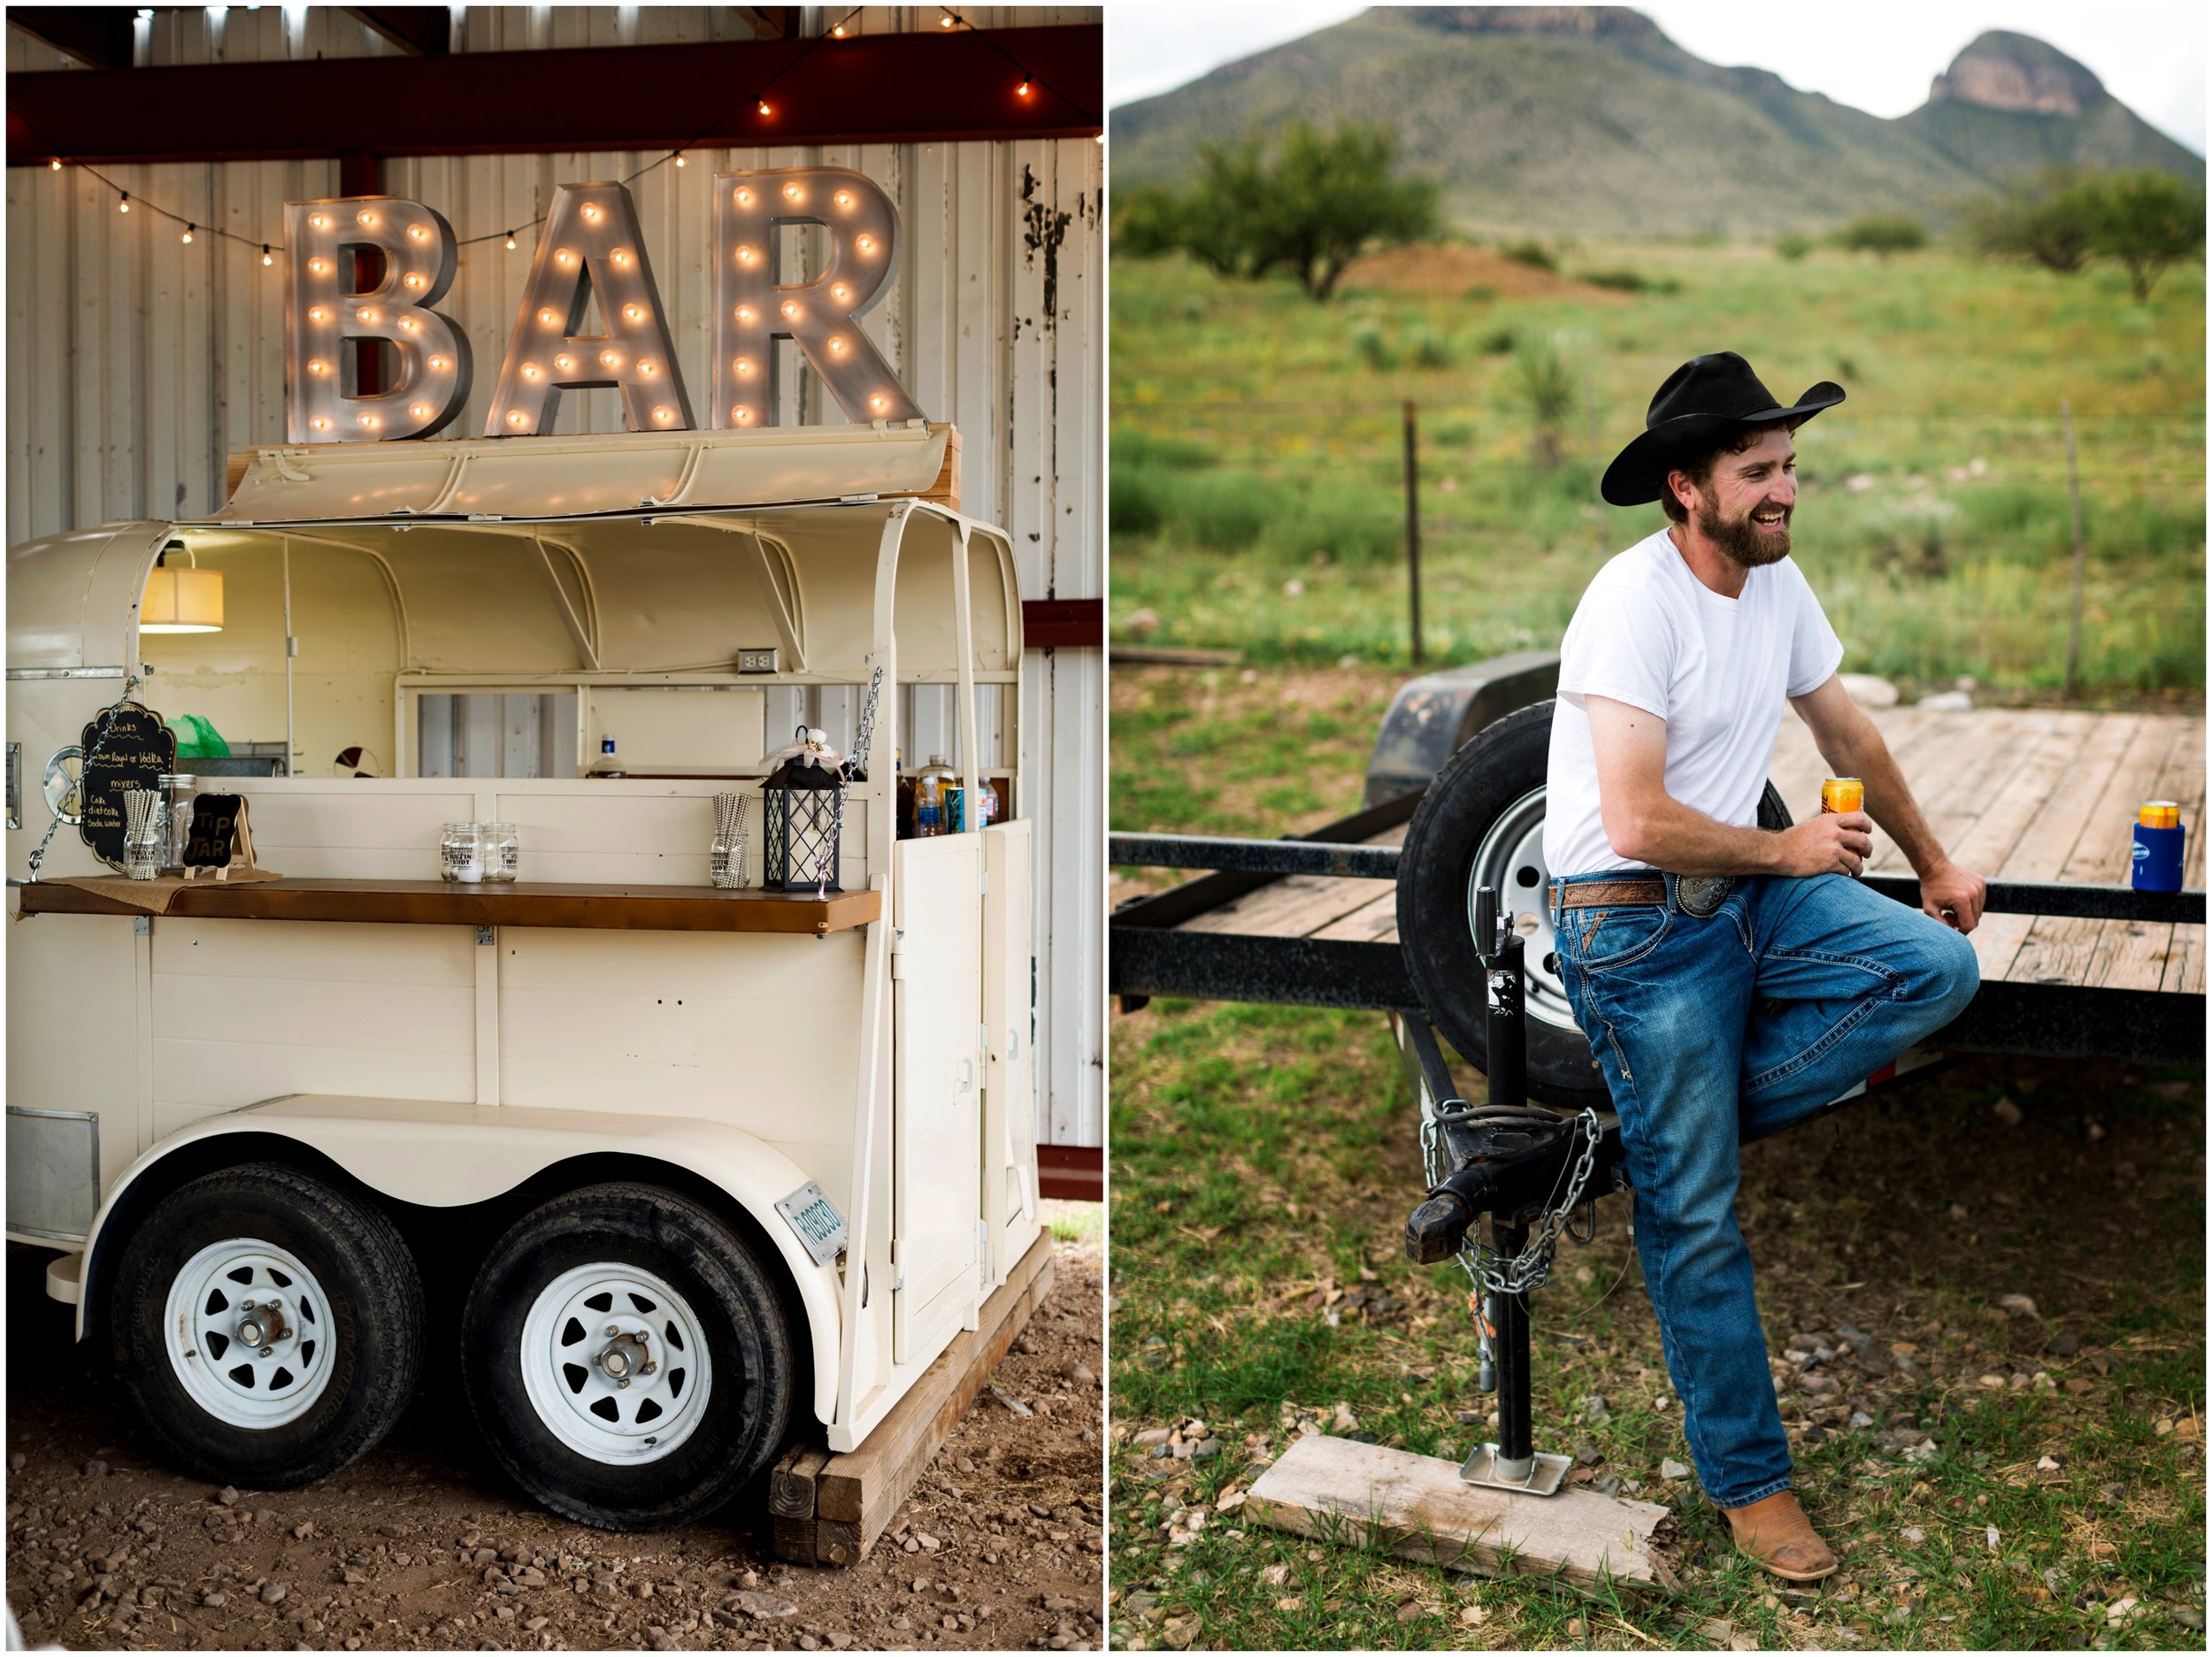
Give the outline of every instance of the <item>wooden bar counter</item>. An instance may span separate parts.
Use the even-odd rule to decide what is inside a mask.
[[[827,894],[666,886],[621,886],[520,882],[499,886],[440,882],[288,878],[236,885],[204,880],[178,889],[161,915],[167,917],[549,927],[637,931],[689,931],[820,935],[864,926],[881,918],[881,893],[872,890]],[[66,878],[19,887],[22,913],[128,916],[152,912]]]

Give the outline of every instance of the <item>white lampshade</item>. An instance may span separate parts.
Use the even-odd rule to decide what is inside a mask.
[[[142,601],[140,630],[150,633],[198,633],[221,631],[224,624],[223,577],[219,571],[188,567],[157,567],[150,573]]]

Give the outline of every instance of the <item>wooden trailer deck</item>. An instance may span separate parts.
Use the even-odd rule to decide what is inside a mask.
[[[2129,878],[2135,808],[2145,799],[2174,799],[2189,830],[2185,886],[2204,886],[2205,720],[2200,717],[2047,710],[1979,710],[1946,713],[1905,708],[1870,711],[1937,836],[1959,863],[1990,879],[2124,885]],[[1985,980],[2203,993],[2205,926],[2001,914],[1986,917],[1972,935]],[[1394,886],[1386,881],[1289,875],[1186,922],[1179,930],[1366,941],[1396,940]],[[1818,783],[1827,772],[1805,725],[1791,713],[1779,729],[1770,774],[1797,820],[1818,809]],[[1871,872],[1911,873],[1894,845],[1878,832]],[[1400,825],[1371,842],[1396,844],[1405,831]]]

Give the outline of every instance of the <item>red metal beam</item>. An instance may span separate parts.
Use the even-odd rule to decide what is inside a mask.
[[[1102,1201],[1104,1194],[1103,1160],[1101,1147],[1041,1145],[1037,1147],[1041,1194],[1046,1198],[1079,1201]]]
[[[1103,600],[1086,599],[1023,601],[1024,644],[1025,648],[1102,648],[1105,642]]]
[[[12,73],[6,78],[9,164],[42,164],[54,153],[96,164],[301,158],[373,150],[388,156],[661,150],[693,143],[730,146],[1085,137],[1102,130],[1102,26],[1087,25],[939,34],[874,34],[847,40],[813,39]],[[1016,90],[1025,73],[1033,83],[1026,98]]]

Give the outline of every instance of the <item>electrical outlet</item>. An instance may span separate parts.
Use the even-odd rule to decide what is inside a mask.
[[[774,647],[763,648],[741,648],[738,658],[738,671],[741,674],[764,673],[769,675],[778,671],[778,648]]]

